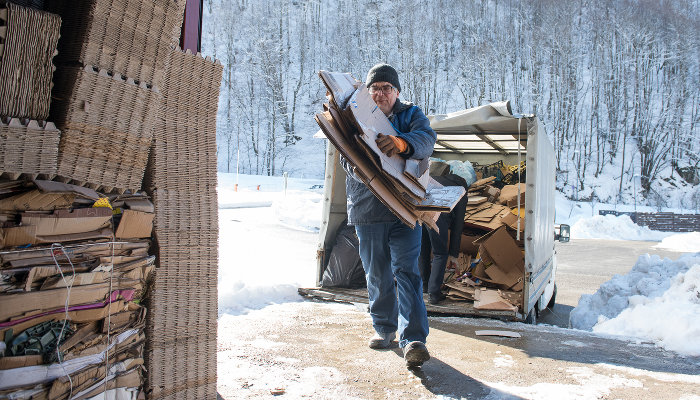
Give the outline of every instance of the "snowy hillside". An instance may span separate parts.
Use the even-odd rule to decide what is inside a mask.
[[[556,148],[557,187],[568,199],[700,210],[700,107],[700,35],[700,13],[697,0],[564,2],[535,0],[517,1],[447,2],[389,2],[337,0],[245,1],[206,0],[203,27],[203,52],[219,59],[224,66],[218,118],[219,171],[257,174],[320,178],[323,174],[325,141],[311,138],[317,127],[312,116],[321,110],[326,93],[316,73],[322,69],[352,73],[357,79],[364,80],[366,72],[376,62],[389,62],[399,70],[402,86],[401,98],[418,104],[429,114],[444,113],[502,100],[511,100],[515,112],[538,114]]]

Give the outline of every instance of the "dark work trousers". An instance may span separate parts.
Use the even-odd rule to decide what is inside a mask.
[[[448,240],[448,236],[449,228],[452,223],[453,213],[441,213],[436,223],[439,229],[439,233],[423,225],[423,234],[421,250],[419,258],[419,264],[423,281],[429,295],[438,296],[441,294],[441,288],[443,283],[447,260],[449,255]],[[430,256],[431,248],[433,255],[432,261],[430,261]]]

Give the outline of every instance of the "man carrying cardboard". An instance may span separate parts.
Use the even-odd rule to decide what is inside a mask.
[[[399,345],[403,350],[405,362],[410,367],[420,366],[430,358],[425,344],[428,333],[428,323],[426,310],[422,295],[422,281],[418,266],[422,230],[418,224],[412,228],[406,226],[376,197],[354,173],[353,169],[344,163],[348,175],[346,181],[348,224],[354,225],[359,241],[360,255],[367,280],[370,312],[376,334],[369,340],[369,346],[376,349],[389,348],[399,332]],[[396,70],[388,64],[377,64],[368,71],[366,84],[373,99],[379,108],[388,118],[396,131],[394,135],[379,134],[376,141],[380,150],[389,156],[396,154],[404,158],[422,159],[431,156],[436,139],[436,133],[430,128],[429,121],[420,108],[412,104],[398,99],[401,88]]]

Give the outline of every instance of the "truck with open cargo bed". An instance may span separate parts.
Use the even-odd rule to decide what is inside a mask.
[[[537,313],[554,304],[556,293],[556,260],[555,241],[568,241],[568,226],[555,227],[554,221],[555,183],[554,149],[541,123],[536,116],[513,114],[509,102],[505,101],[447,114],[428,116],[437,135],[433,157],[445,160],[467,160],[474,164],[485,165],[501,162],[506,165],[520,165],[524,161],[528,168],[525,177],[524,226],[522,241],[524,249],[524,265],[521,307],[516,311],[475,309],[473,302],[447,300],[435,305],[425,303],[429,313],[463,316],[477,316],[520,321],[535,322]],[[316,288],[300,288],[298,292],[304,296],[326,300],[353,303],[367,303],[367,288],[320,287],[338,231],[344,226],[347,216],[346,210],[345,173],[339,161],[339,153],[329,141],[327,148],[323,208],[317,256],[318,275]]]

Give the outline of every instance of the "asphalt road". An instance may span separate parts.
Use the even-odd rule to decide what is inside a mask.
[[[659,242],[580,239],[556,245],[557,266],[556,281],[558,290],[555,307],[551,310],[546,310],[540,314],[538,322],[542,322],[563,327],[568,327],[569,312],[578,305],[578,300],[582,294],[594,294],[603,282],[607,281],[616,274],[624,275],[629,272],[641,255],[649,254],[676,260],[682,253],[652,248]]]

